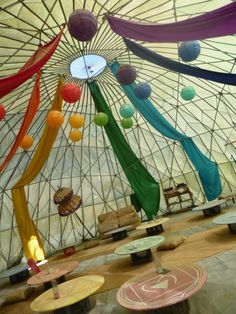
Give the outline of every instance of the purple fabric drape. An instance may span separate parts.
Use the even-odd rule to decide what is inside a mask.
[[[137,22],[123,19],[108,15],[106,17],[109,24],[114,32],[123,37],[128,37],[126,38],[151,42],[173,42],[197,40],[222,36],[231,35],[236,33],[236,1],[212,11],[199,16],[182,21],[172,23],[164,24],[151,23]]]

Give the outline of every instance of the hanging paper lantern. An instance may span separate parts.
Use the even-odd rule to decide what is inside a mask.
[[[123,85],[128,85],[132,84],[135,80],[137,76],[135,67],[131,65],[127,64],[129,65],[122,65],[119,69],[116,75],[118,82]]]
[[[121,120],[121,126],[126,129],[131,128],[133,124],[133,120],[130,118],[125,119],[127,118],[125,118]]]
[[[133,115],[135,111],[135,107],[134,109],[133,105],[129,104],[125,104],[121,106],[119,111],[121,116],[124,118],[131,118]]]
[[[66,83],[68,84],[64,84],[61,89],[61,95],[64,101],[65,101],[69,103],[74,103],[80,99],[81,91],[79,86],[73,83]]]
[[[0,106],[0,121],[4,119],[6,115],[6,111],[3,105],[1,103]]]
[[[100,112],[96,114],[94,120],[95,124],[99,126],[105,126],[108,122],[108,117],[105,113],[101,112]]]
[[[193,88],[195,87],[190,86],[187,86],[183,87],[180,93],[180,94],[182,98],[183,99],[187,101],[191,100],[195,97],[196,93],[195,89]]]
[[[81,131],[77,130],[74,130],[70,132],[69,138],[74,142],[80,141],[82,139],[83,135]]]
[[[30,148],[33,144],[33,140],[32,136],[28,135],[25,135],[22,140],[20,144],[19,145],[20,147],[26,150]]]
[[[139,83],[139,85],[138,83],[134,89],[134,93],[137,98],[142,99],[146,99],[150,96],[152,91],[151,86],[147,83]]]
[[[52,110],[50,111],[49,112],[47,116],[46,121],[46,122],[48,126],[54,128],[58,128],[63,124],[64,120],[64,118],[61,112],[57,110]]]
[[[76,10],[70,15],[68,23],[68,29],[71,35],[71,36],[80,41],[90,41],[93,37],[95,34],[97,30],[97,21],[93,14],[90,11],[86,10],[85,10],[80,9]]]
[[[84,126],[84,121],[85,121],[83,116],[79,114],[74,115],[70,116],[69,121],[70,126],[73,128],[80,128]]]
[[[178,51],[179,55],[180,58],[185,62],[189,62],[195,60],[199,55],[201,50],[200,43],[197,41],[189,41],[181,43],[181,44]]]

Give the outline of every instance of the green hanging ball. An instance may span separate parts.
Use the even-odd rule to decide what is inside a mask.
[[[193,88],[195,87],[190,86],[187,86],[183,87],[180,93],[180,94],[182,98],[182,99],[187,101],[191,100],[195,97],[196,93],[195,89]]]
[[[101,112],[100,112],[96,114],[94,118],[94,121],[97,126],[105,126],[108,122],[108,117],[105,113]]]
[[[133,120],[130,118],[125,118],[121,120],[121,126],[126,129],[131,128],[133,124]]]

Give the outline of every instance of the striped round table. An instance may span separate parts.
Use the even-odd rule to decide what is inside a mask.
[[[117,294],[117,300],[121,306],[131,310],[143,311],[150,310],[158,310],[158,313],[161,313],[161,308],[165,308],[165,313],[188,313],[188,307],[185,301],[192,295],[202,288],[207,279],[207,273],[205,268],[197,265],[192,265],[188,266],[175,267],[165,274],[160,274],[153,271],[146,272],[131,279],[121,286]],[[166,311],[168,306],[170,308],[170,312]]]

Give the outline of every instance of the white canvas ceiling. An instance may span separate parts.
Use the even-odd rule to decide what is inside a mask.
[[[42,238],[47,254],[52,254],[64,239],[69,243],[96,235],[96,216],[102,212],[118,208],[130,202],[129,196],[133,191],[114,153],[103,128],[96,127],[93,121],[96,110],[85,82],[72,78],[69,69],[70,63],[76,58],[85,54],[95,54],[103,56],[109,62],[116,59],[122,64],[130,63],[136,66],[138,74],[137,82],[148,81],[152,87],[151,101],[165,118],[178,130],[192,138],[204,154],[219,164],[220,171],[224,192],[234,190],[236,183],[235,163],[236,151],[234,144],[227,144],[235,140],[236,113],[235,109],[236,95],[236,87],[224,85],[171,72],[142,60],[128,52],[121,38],[112,32],[104,16],[108,12],[123,18],[144,21],[166,23],[182,20],[208,12],[230,2],[223,0],[105,0],[46,0],[42,1],[32,0],[15,1],[11,0],[1,0],[0,19],[0,77],[8,76],[17,72],[25,63],[37,48],[39,44],[48,42],[60,31],[62,24],[67,22],[70,14],[76,9],[88,9],[96,16],[98,23],[98,30],[91,42],[84,43],[73,40],[66,27],[56,52],[43,68],[41,84],[41,100],[39,110],[28,133],[34,137],[34,144],[28,152],[19,149],[7,168],[0,174],[0,246],[0,269],[4,269],[15,261],[22,253],[15,222],[10,190],[20,177],[31,158],[40,137],[47,113],[51,104],[59,75],[64,74],[67,82],[77,82],[82,90],[81,100],[73,105],[65,103],[63,109],[65,119],[47,162],[38,176],[26,189],[30,211]],[[196,204],[203,201],[204,197],[198,175],[179,144],[161,135],[155,130],[136,111],[132,129],[121,130],[133,150],[145,166],[162,187],[168,187],[181,182],[187,182],[194,195]],[[7,118],[0,122],[0,161],[3,161],[18,131],[27,106],[31,88],[34,82],[34,77],[0,100],[7,110]],[[201,40],[201,54],[191,65],[215,71],[236,73],[236,35],[217,38]],[[123,103],[130,103],[107,67],[104,72],[97,77],[97,81],[116,120],[120,124],[119,108]],[[58,186],[70,186],[83,198],[83,206],[74,214],[66,218],[61,218],[57,213],[57,209],[52,200],[54,192]],[[79,113],[85,116],[85,124],[82,142],[72,143],[69,139],[70,126],[67,119],[73,113]],[[144,42],[143,45],[173,60],[178,60],[178,44],[161,44]],[[184,85],[193,85],[198,93],[192,101],[183,101],[179,95]],[[165,212],[165,202],[161,197],[161,209]]]

